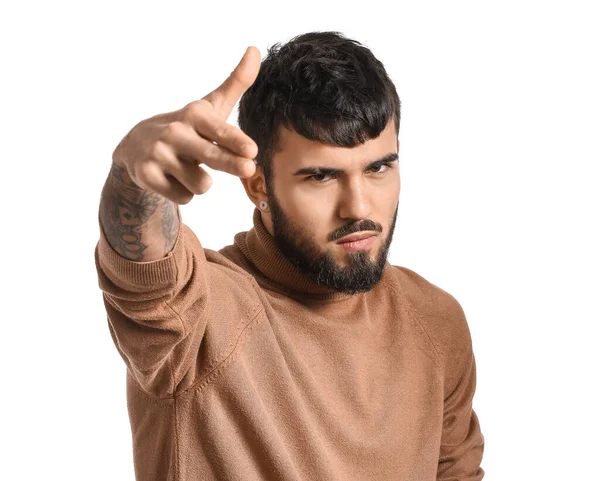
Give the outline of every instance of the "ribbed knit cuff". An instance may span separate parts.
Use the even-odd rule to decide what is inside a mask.
[[[177,282],[178,263],[185,262],[183,232],[184,226],[182,222],[179,206],[177,206],[178,223],[179,223],[178,235],[173,248],[166,256],[157,260],[138,262],[127,259],[116,252],[110,245],[99,221],[100,239],[96,247],[96,253],[98,261],[102,269],[114,282],[122,287],[146,286],[163,285]]]

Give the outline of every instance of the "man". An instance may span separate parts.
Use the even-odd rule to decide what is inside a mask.
[[[461,305],[450,295],[407,268],[390,265],[386,260],[394,229],[400,190],[398,151],[400,100],[381,63],[362,45],[335,32],[306,33],[271,49],[261,64],[259,51],[251,46],[230,76],[217,90],[175,112],[159,115],[138,123],[114,150],[112,170],[103,189],[99,212],[100,236],[95,258],[113,340],[127,367],[127,398],[133,438],[135,472],[138,480],[419,480],[482,480],[481,463],[484,443],[477,416],[472,409],[476,372],[469,330]],[[197,236],[181,220],[179,206],[210,189],[211,179],[200,163],[238,176],[255,207],[252,230],[236,234],[233,244],[218,251],[203,248]],[[240,96],[239,128],[224,123]]]

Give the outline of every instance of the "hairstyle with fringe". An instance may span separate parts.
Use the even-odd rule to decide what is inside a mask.
[[[277,43],[268,49],[268,54],[263,60],[256,80],[240,99],[238,121],[240,128],[255,141],[258,147],[257,164],[263,169],[268,190],[272,184],[272,156],[277,150],[277,135],[282,126],[310,140],[343,147],[352,147],[377,137],[393,118],[398,134],[400,121],[400,101],[394,85],[388,76],[383,65],[368,48],[338,32],[312,32],[296,36],[283,45]]]

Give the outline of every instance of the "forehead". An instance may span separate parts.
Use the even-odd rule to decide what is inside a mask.
[[[292,131],[282,127],[278,133],[277,149],[273,156],[273,169],[281,171],[294,171],[300,168],[319,164],[324,167],[341,168],[348,170],[361,167],[367,162],[374,161],[392,152],[397,152],[397,137],[394,123],[392,120],[378,137],[354,147],[341,147],[310,140]]]

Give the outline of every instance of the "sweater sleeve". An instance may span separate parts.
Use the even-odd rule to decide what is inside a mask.
[[[450,311],[454,320],[447,334],[445,346],[445,375],[444,380],[445,392],[442,434],[437,477],[437,481],[479,481],[484,477],[484,472],[480,465],[483,457],[484,441],[478,418],[472,406],[476,385],[476,367],[469,330],[463,309],[453,297],[454,306]]]
[[[95,248],[95,262],[112,338],[131,375],[141,389],[151,396],[165,398],[174,396],[183,378],[190,385],[203,369],[202,354],[205,358],[204,366],[218,362],[218,357],[243,320],[248,318],[248,312],[242,312],[248,290],[239,274],[207,260],[207,254],[190,228],[182,223],[180,210],[178,205],[179,233],[172,251],[160,259],[144,262],[135,262],[121,256],[110,246],[100,224],[100,239]],[[217,327],[218,333],[209,335],[210,340],[206,341],[207,322],[212,318],[218,318]],[[220,315],[218,306],[228,304],[228,316]]]

